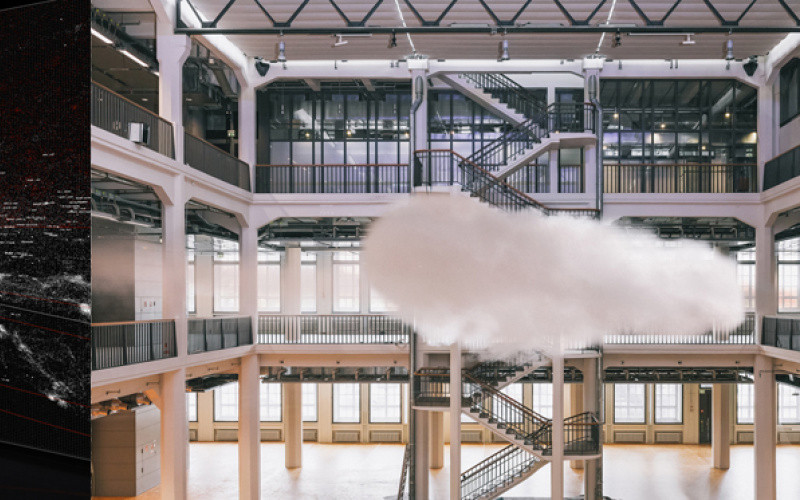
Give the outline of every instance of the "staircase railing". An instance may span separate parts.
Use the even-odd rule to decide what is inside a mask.
[[[488,418],[490,422],[497,424],[499,429],[505,429],[507,434],[512,434],[517,438],[536,449],[544,449],[547,445],[538,439],[544,429],[550,425],[550,420],[526,407],[519,402],[468,374],[463,374],[463,395],[470,398],[470,413],[477,413],[483,418]]]
[[[544,114],[547,108],[546,101],[537,98],[513,80],[502,74],[480,73],[466,73],[458,75],[469,81],[476,87],[490,94],[495,98],[504,103],[527,118],[535,118]]]
[[[403,460],[402,467],[401,477],[398,490],[397,500],[404,500],[405,496],[406,482],[407,482],[408,472],[410,465],[411,451],[411,447],[408,443],[405,448]]]
[[[524,370],[535,362],[542,362],[542,354],[530,354],[528,355],[519,355],[508,359],[488,361],[480,363],[469,369],[465,370],[470,376],[490,385],[494,386],[503,382],[517,375],[517,373]]]
[[[451,150],[419,150],[414,153],[419,177],[425,185],[460,185],[466,190],[483,201],[508,211],[518,211],[528,209],[535,209],[546,215],[565,214],[577,216],[597,217],[598,211],[594,209],[554,209],[546,207],[490,173],[463,156]]]
[[[584,412],[564,419],[564,453],[567,455],[592,455],[598,453],[599,448],[600,430],[600,424],[594,413],[590,412]],[[543,427],[533,439],[543,444],[544,449],[543,455],[552,455],[552,425],[548,425]]]
[[[509,445],[474,466],[461,474],[461,500],[475,500],[497,488],[497,487],[530,470],[540,459],[514,445]]]

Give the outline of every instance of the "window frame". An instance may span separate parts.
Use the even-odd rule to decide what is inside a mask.
[[[302,382],[301,385],[301,417],[303,422],[315,423],[319,421],[319,384],[314,382]],[[304,390],[308,387],[312,387],[313,385],[314,391],[314,420],[306,419],[304,412],[306,405],[305,399],[306,395]]]
[[[276,382],[269,382],[267,383],[260,383],[259,392],[259,422],[270,423],[283,423],[283,384]],[[269,399],[269,387],[277,387],[279,392],[278,399],[278,411],[279,415],[278,419],[265,419],[262,410]],[[267,409],[269,406],[267,403],[266,405]]]
[[[614,383],[614,399],[613,403],[614,419],[614,424],[625,425],[645,425],[647,422],[648,413],[647,404],[647,389],[646,384],[638,383]],[[617,399],[618,395],[618,389],[620,386],[631,387],[641,387],[643,394],[642,393],[643,400],[641,405],[642,413],[641,421],[623,421],[619,420]],[[630,408],[632,407],[629,403],[626,407]],[[630,396],[629,390],[627,395]]]
[[[368,420],[370,424],[375,424],[379,425],[384,424],[402,424],[403,420],[403,394],[402,383],[392,383],[385,382],[381,383],[370,383],[368,389],[368,398],[369,402],[368,415]],[[377,421],[373,419],[373,390],[375,385],[385,386],[396,385],[398,389],[398,395],[397,399],[398,405],[398,413],[396,421]],[[389,399],[387,394],[387,404]]]
[[[239,400],[238,381],[236,382],[231,382],[216,387],[212,389],[213,409],[213,421],[227,423],[240,421],[238,412],[239,404]],[[218,403],[217,399],[222,388],[235,384],[236,389],[235,393],[236,407],[236,418],[234,419],[221,418],[218,414]],[[223,406],[223,402],[219,401],[220,406]]]
[[[683,425],[684,421],[684,411],[683,396],[684,398],[683,384],[657,383],[653,383],[653,421],[655,425]],[[676,396],[677,410],[678,416],[677,420],[667,421],[659,421],[659,388],[664,388],[664,386],[674,386],[678,388],[678,393]]]
[[[332,406],[332,424],[361,424],[361,383],[333,383],[331,402]],[[337,387],[341,387],[347,385],[355,386],[355,396],[357,400],[355,405],[356,407],[357,420],[353,421],[345,421],[337,420]]]
[[[736,404],[735,408],[736,414],[736,421],[737,425],[754,425],[754,415],[755,411],[754,396],[754,384],[736,383]],[[747,386],[749,394],[748,395],[750,400],[749,411],[751,414],[751,420],[748,422],[741,419],[741,413],[742,406],[740,403],[740,388],[742,388]]]

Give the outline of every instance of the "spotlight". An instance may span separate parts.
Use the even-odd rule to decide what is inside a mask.
[[[728,38],[727,42],[726,43],[726,55],[725,59],[728,61],[732,61],[734,59],[733,50],[733,42],[731,38]]]
[[[255,67],[258,73],[262,77],[266,75],[270,67],[269,63],[258,57],[255,61]]]
[[[758,67],[757,56],[750,56],[749,61],[743,64],[743,68],[748,76],[753,76]]]
[[[396,37],[396,33],[393,31],[392,30],[389,46],[389,48],[395,48],[397,45]]]
[[[501,45],[502,49],[500,57],[497,61],[506,61],[510,59],[509,52],[509,44],[507,39],[503,39]]]
[[[280,40],[279,45],[279,53],[277,59],[278,62],[284,63],[287,61],[285,53],[285,42]]]
[[[619,30],[617,30],[615,34],[613,43],[613,47],[617,47],[621,46],[621,34]]]
[[[682,45],[694,45],[696,41],[692,38],[693,34],[694,33],[687,33],[684,40],[679,43]]]

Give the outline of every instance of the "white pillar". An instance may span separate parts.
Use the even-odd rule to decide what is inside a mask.
[[[553,407],[552,418],[551,493],[551,500],[563,500],[564,496],[564,415],[564,359],[562,354],[558,353],[552,357],[552,387]]]
[[[777,314],[778,297],[777,292],[777,269],[773,231],[772,226],[758,226],[756,230],[756,255],[755,298],[757,343],[761,344],[761,334],[763,323],[763,317]]]
[[[595,412],[598,420],[601,418],[599,413],[598,388],[597,365],[601,360],[598,358],[584,358],[583,379],[583,410]],[[602,457],[597,459],[584,461],[584,494],[585,500],[601,500],[597,490],[597,480],[598,472],[603,473],[597,469],[602,462]],[[600,426],[600,440],[602,443],[602,426]]]
[[[188,420],[186,411],[185,368],[180,369],[162,374],[160,383],[161,389],[161,427],[160,431],[161,447],[161,500],[187,500],[188,462],[187,452],[188,434]]]
[[[444,412],[436,411],[438,412],[428,412],[430,416],[430,469],[441,469],[444,465]]]
[[[243,227],[240,234],[239,249],[239,315],[251,317],[251,331],[253,343],[257,343],[258,310],[258,227]]]
[[[258,500],[260,496],[260,467],[260,370],[258,354],[249,354],[240,358],[239,383],[239,419],[238,442],[239,476],[239,500]]]
[[[251,191],[255,193],[255,166],[257,162],[256,147],[256,90],[251,86],[242,85],[240,89],[238,107],[238,135],[239,159],[247,163],[250,167],[250,181]]]
[[[728,469],[730,465],[730,437],[731,415],[731,391],[734,384],[716,384],[712,390],[712,447],[713,467],[719,469]]]
[[[429,459],[430,441],[429,437],[430,425],[430,421],[427,415],[428,411],[416,410],[411,410],[416,412],[415,433],[411,438],[415,440],[414,452],[415,464],[415,496],[416,500],[428,500],[429,496]]]
[[[462,379],[461,375],[462,365],[461,347],[457,341],[450,346],[450,468],[450,500],[461,500],[461,494],[461,395]]]
[[[754,426],[755,500],[776,500],[776,413],[777,402],[775,377],[772,358],[762,355],[756,355],[754,366]]]
[[[182,164],[184,156],[183,151],[184,136],[183,119],[182,68],[191,50],[191,39],[184,35],[158,35],[157,40],[157,57],[159,64],[159,113],[161,117],[168,121],[172,122],[175,136],[175,159]]]
[[[194,261],[195,283],[195,315],[199,318],[208,318],[213,317],[214,305],[213,298],[213,255],[196,255]]]
[[[285,453],[285,465],[287,469],[300,468],[302,465],[302,385],[299,383],[283,383],[284,405]]]
[[[287,247],[285,251],[284,278],[282,300],[283,302],[282,307],[283,313],[289,315],[299,315],[301,311],[301,249],[298,247]]]
[[[757,185],[763,189],[763,181],[764,167],[765,163],[773,158],[779,151],[777,142],[779,134],[775,133],[776,119],[779,115],[779,110],[776,105],[780,98],[773,93],[778,91],[777,85],[767,85],[758,87],[758,101],[757,134],[758,138],[757,147],[758,168],[757,169]]]
[[[163,268],[166,274],[162,280],[163,306],[163,318],[175,320],[175,329],[177,354],[178,358],[187,356],[188,345],[186,309],[186,272],[187,268],[185,222],[185,207],[183,193],[184,178],[179,176],[174,180],[172,204],[164,202],[162,210],[162,238]]]
[[[559,149],[554,149],[549,151],[548,163],[549,193],[558,193],[559,187],[559,174],[558,169],[559,153]]]

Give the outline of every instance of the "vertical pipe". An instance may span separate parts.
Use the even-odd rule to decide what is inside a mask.
[[[598,97],[599,93],[599,83],[597,75],[590,75],[589,80],[589,88],[590,100],[595,108],[595,133],[597,137],[596,152],[596,207],[599,212],[598,216],[602,216],[603,202],[603,183],[604,185],[603,172],[603,112],[601,104]]]

